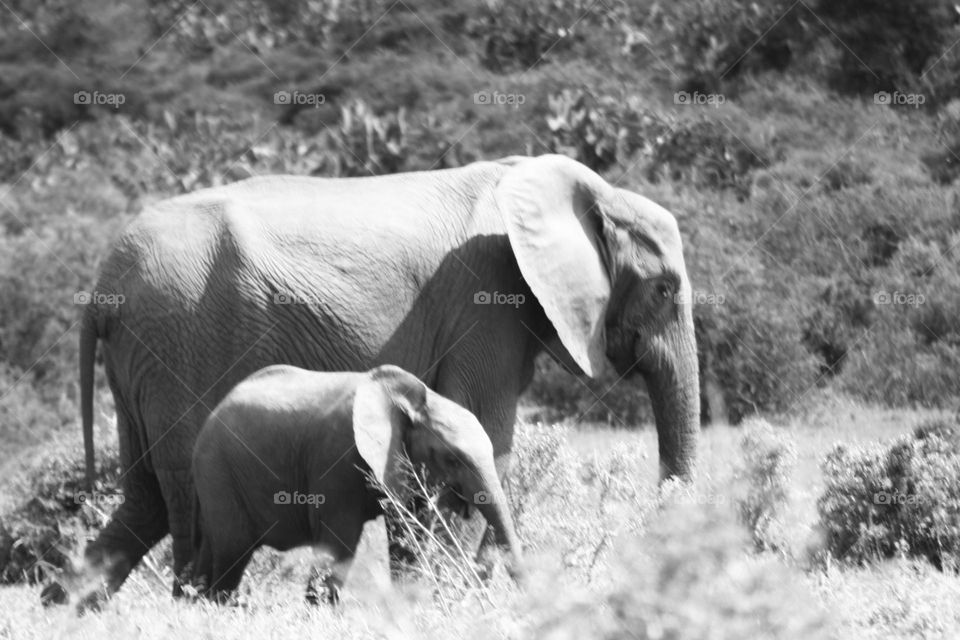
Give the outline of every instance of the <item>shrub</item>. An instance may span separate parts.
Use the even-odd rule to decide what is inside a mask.
[[[955,99],[947,103],[937,116],[937,145],[921,155],[921,161],[932,180],[941,185],[948,185],[953,183],[960,174],[960,162],[957,157],[960,152],[960,99]],[[960,89],[952,95],[960,95]]]
[[[711,93],[719,91],[722,81],[735,77],[747,69],[784,69],[791,61],[806,28],[798,13],[787,0],[759,3],[748,1],[701,0],[696,2],[656,3],[641,26],[647,34],[651,34],[656,47],[669,56],[670,66],[679,76],[679,89]]]
[[[721,388],[731,423],[738,423],[745,417],[758,412],[782,412],[787,410],[817,383],[820,364],[803,346],[800,320],[789,307],[783,308],[782,293],[758,290],[742,281],[740,291],[733,290],[722,305],[697,305],[694,311],[703,326],[702,333],[706,335],[712,371]]]
[[[211,2],[199,5],[183,0],[149,0],[148,14],[154,37],[167,36],[189,55],[203,55],[211,52],[214,47],[225,45],[238,36],[246,46],[263,51],[292,42],[318,44],[326,42],[330,30],[339,17],[338,2],[296,0],[284,3],[272,3],[261,0],[244,0],[240,2]]]
[[[569,638],[628,639],[681,638],[685,639],[758,638],[830,638],[829,619],[822,606],[818,604],[800,574],[771,558],[760,559],[743,552],[747,544],[743,531],[723,506],[685,505],[669,506],[653,520],[644,535],[624,535],[616,543],[616,557],[608,579],[587,589],[557,589],[555,576],[545,575],[532,591],[532,603],[526,609],[536,614],[533,637],[560,640]]]
[[[749,192],[750,172],[769,163],[771,158],[757,155],[764,154],[762,145],[755,143],[749,144],[716,119],[705,117],[684,122],[673,127],[658,139],[648,165],[648,176],[652,181],[667,178],[675,182],[685,182],[696,187],[716,189],[731,189],[740,197],[744,199]]]
[[[841,90],[868,93],[879,91],[909,91],[918,86],[920,77],[926,69],[927,65],[937,59],[955,42],[957,17],[952,4],[944,0],[919,0],[908,3],[887,2],[883,0],[821,0],[811,5],[810,10],[823,21],[823,27],[830,31],[821,35],[834,49],[831,78],[834,85]]]
[[[0,559],[6,560],[0,566],[0,582],[5,583],[44,581],[62,570],[72,568],[73,553],[105,524],[113,510],[124,497],[117,492],[116,486],[120,473],[120,464],[115,439],[99,437],[96,449],[98,472],[93,495],[86,492],[84,455],[75,433],[66,438],[60,437],[44,444],[42,449],[36,456],[23,456],[24,461],[8,486],[9,493],[0,513],[0,532],[6,530],[6,535],[0,535]]]
[[[93,282],[94,255],[101,251],[104,243],[103,228],[92,218],[65,215],[48,221],[18,235],[0,235],[0,323],[0,362],[6,362],[22,372],[25,384],[41,384],[57,397],[62,393],[63,386],[76,378],[76,341],[70,338],[79,316],[79,309],[74,296]],[[30,224],[32,216],[28,211],[20,210],[18,220]]]
[[[808,311],[803,319],[803,341],[806,347],[821,359],[820,374],[834,376],[840,372],[849,350],[857,344],[865,329],[872,324],[874,307],[869,286],[856,283],[848,277],[842,275],[826,283],[818,296],[807,307]]]
[[[75,405],[62,396],[46,398],[32,385],[32,377],[0,361],[0,442],[3,442],[3,450],[0,454],[0,466],[8,462],[27,447],[39,444],[49,438],[52,434],[71,421],[77,414]]]
[[[337,152],[335,163],[335,174],[342,176],[359,176],[395,173],[402,170],[407,155],[406,138],[406,126],[403,109],[387,115],[378,116],[362,101],[358,100],[343,106],[339,130]]]
[[[751,420],[744,424],[740,445],[743,458],[734,476],[742,485],[743,495],[738,498],[738,513],[740,521],[746,526],[751,535],[756,550],[777,550],[783,547],[783,525],[780,519],[789,496],[790,476],[797,454],[795,445],[786,435],[776,430],[767,422],[760,420]]]
[[[630,101],[618,101],[609,96],[595,97],[580,90],[568,90],[549,97],[550,113],[547,118],[547,124],[551,134],[550,147],[552,152],[565,154],[599,172],[614,166],[618,162],[626,162],[636,149],[652,144],[659,134],[665,132],[668,128],[661,118]]]
[[[566,154],[600,173],[618,164],[627,165],[634,153],[642,152],[647,179],[655,182],[664,179],[712,189],[731,189],[739,196],[744,197],[749,191],[749,176],[753,170],[770,162],[770,158],[764,157],[764,145],[755,141],[749,144],[743,140],[751,136],[742,132],[736,135],[729,125],[716,118],[704,117],[674,122],[675,118],[650,110],[636,95],[617,98],[607,95],[595,96],[582,90],[566,90],[548,97],[549,109],[547,124],[550,134],[549,148],[553,152]]]
[[[466,29],[468,34],[480,43],[480,62],[485,68],[498,73],[513,71],[525,71],[547,61],[551,57],[569,48],[574,41],[583,37],[579,32],[585,25],[579,24],[594,8],[594,4],[586,0],[523,0],[519,2],[485,2],[482,9],[467,22]]]
[[[653,418],[652,408],[643,381],[633,378],[624,380],[610,370],[597,379],[585,379],[574,376],[546,354],[537,359],[535,376],[526,394],[534,403],[545,407],[544,417],[549,420],[569,419],[579,423],[595,422],[620,427],[650,423]]]
[[[927,558],[939,568],[957,569],[960,550],[960,423],[956,419],[933,421],[919,425],[912,434],[898,438],[888,445],[855,448],[839,445],[827,456],[823,464],[826,486],[817,504],[821,525],[825,534],[825,549],[832,557],[857,563],[902,554]]]

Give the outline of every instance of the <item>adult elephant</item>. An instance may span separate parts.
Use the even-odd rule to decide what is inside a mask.
[[[610,363],[621,376],[640,374],[649,389],[657,425],[661,477],[690,473],[699,429],[699,388],[689,287],[676,220],[666,210],[637,194],[613,187],[581,164],[559,155],[476,163],[457,169],[352,179],[262,177],[167,200],[142,213],[118,239],[104,263],[80,336],[82,417],[88,468],[92,468],[92,395],[95,343],[101,339],[108,381],[115,399],[126,500],[85,553],[88,570],[100,574],[109,592],[117,589],[145,553],[169,531],[178,574],[190,557],[190,452],[204,419],[234,385],[263,366],[283,363],[315,371],[364,370],[390,363],[415,373],[432,389],[473,411],[490,436],[501,476],[508,465],[518,397],[531,380],[535,355],[545,350],[572,372],[594,377]]]

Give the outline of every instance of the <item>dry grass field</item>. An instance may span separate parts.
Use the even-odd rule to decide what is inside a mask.
[[[713,426],[703,432],[700,469],[696,486],[658,494],[655,481],[655,439],[653,430],[627,431],[602,427],[524,424],[513,480],[519,531],[527,551],[530,577],[520,589],[499,572],[484,586],[423,578],[397,588],[389,585],[382,522],[369,523],[341,608],[312,607],[302,601],[311,550],[281,554],[262,549],[244,580],[240,607],[173,601],[169,595],[171,575],[164,563],[166,545],[154,551],[102,613],[77,618],[69,608],[42,609],[36,586],[0,587],[0,637],[22,639],[128,637],[268,638],[307,637],[376,638],[809,638],[819,637],[904,638],[956,637],[960,630],[960,582],[925,562],[899,558],[856,566],[822,559],[816,500],[823,490],[821,459],[836,443],[867,444],[892,439],[933,415],[925,412],[876,409],[826,397],[818,407],[790,420],[772,420],[775,437],[791,444],[795,455],[786,473],[786,496],[768,536],[778,540],[777,549],[756,552],[736,512],[748,488],[738,471],[744,464],[743,436],[761,423],[741,427]]]

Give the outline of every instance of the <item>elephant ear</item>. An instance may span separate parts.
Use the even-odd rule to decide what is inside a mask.
[[[603,220],[601,207],[614,197],[614,190],[598,175],[581,164],[563,156],[546,155],[517,164],[505,173],[495,189],[494,198],[505,221],[510,242],[522,275],[555,328],[562,343],[582,371],[593,378],[606,368],[604,318],[612,287],[603,258],[606,252],[602,235]]]
[[[375,369],[358,386],[354,394],[353,409],[353,425],[355,442],[360,455],[371,469],[377,481],[393,491],[399,490],[401,473],[399,462],[407,432],[416,424],[422,421],[426,399],[426,386],[413,375],[397,367],[387,365]]]

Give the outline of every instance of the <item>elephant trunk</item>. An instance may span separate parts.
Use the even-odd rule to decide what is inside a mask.
[[[690,479],[695,461],[700,428],[700,399],[697,355],[692,323],[687,327],[660,340],[655,348],[658,353],[656,365],[644,374],[655,418],[657,430],[661,481],[675,477]]]
[[[507,555],[506,568],[511,577],[518,581],[522,579],[522,548],[515,530],[509,503],[498,479],[494,468],[482,474],[484,488],[474,494],[473,500],[478,509],[494,532],[496,545],[502,549]],[[482,547],[480,556],[483,556],[486,549]],[[480,561],[485,562],[486,558],[481,557]]]

